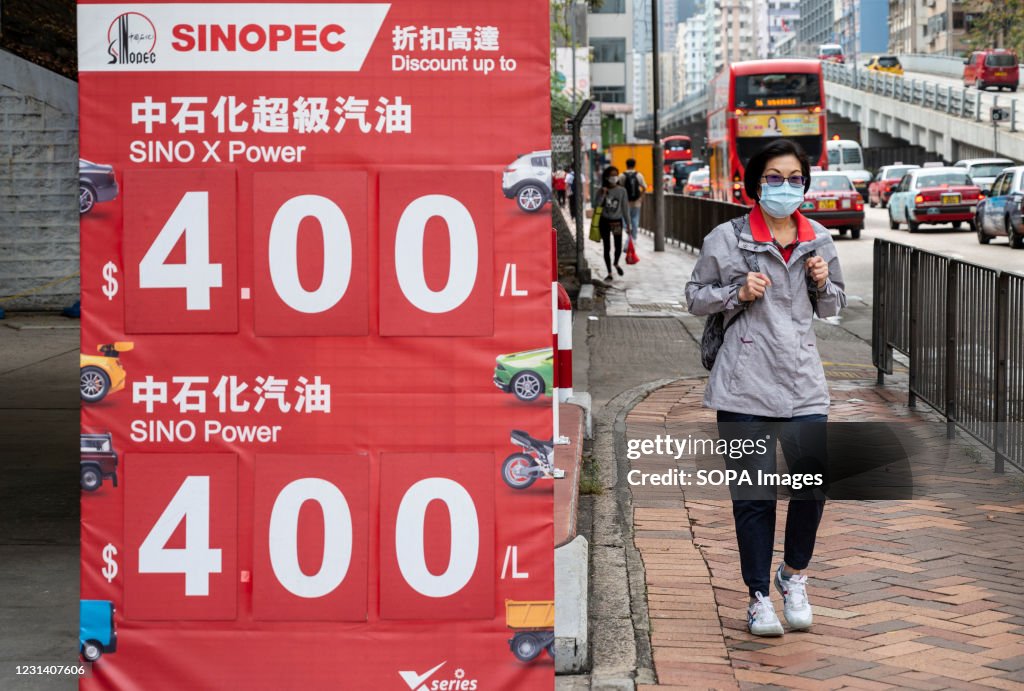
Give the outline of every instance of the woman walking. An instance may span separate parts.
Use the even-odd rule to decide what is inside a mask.
[[[757,203],[741,222],[721,224],[705,238],[701,253],[685,291],[690,313],[700,315],[724,314],[725,331],[704,396],[704,406],[716,410],[722,439],[766,440],[762,453],[752,452],[739,461],[727,459],[730,468],[774,473],[776,440],[780,440],[790,473],[822,472],[826,442],[825,431],[830,399],[812,324],[814,315],[824,318],[837,315],[846,304],[842,274],[830,231],[797,211],[810,184],[809,160],[798,144],[778,138],[750,159],[745,170],[745,190]],[[732,503],[742,575],[749,592],[748,627],[752,635],[779,636],[784,632],[770,599],[770,579],[783,598],[785,618],[791,629],[808,629],[812,623],[812,610],[806,593],[807,577],[803,572],[811,560],[824,503],[821,492],[794,492],[787,509],[783,561],[772,571],[776,516],[775,486],[750,491],[732,487]]]
[[[602,184],[595,201],[595,207],[602,207],[599,223],[599,228],[603,246],[604,259],[607,270],[606,282],[613,280],[612,266],[621,277],[625,272],[619,265],[622,252],[624,224],[629,225],[630,221],[628,195],[626,189],[619,184],[619,171],[614,165],[604,169],[602,176]],[[614,240],[614,264],[611,255],[611,246]]]

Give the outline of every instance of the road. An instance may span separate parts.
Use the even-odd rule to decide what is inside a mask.
[[[871,303],[872,289],[873,239],[878,238],[915,246],[928,251],[945,254],[955,258],[1003,270],[1024,273],[1024,250],[1012,250],[1005,238],[995,238],[986,246],[979,243],[975,234],[966,230],[966,223],[961,231],[954,231],[948,226],[923,226],[920,231],[911,235],[903,225],[898,231],[889,230],[887,210],[866,208],[866,227],[859,240],[853,240],[848,236],[834,235],[847,285],[847,294]]]

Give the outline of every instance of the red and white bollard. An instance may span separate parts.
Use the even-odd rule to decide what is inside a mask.
[[[559,400],[563,402],[573,395],[572,366],[572,341],[573,319],[572,305],[568,294],[560,284],[556,284],[557,294],[557,303],[556,307],[557,315],[557,337],[556,346],[558,355],[556,360],[558,371]]]
[[[570,444],[569,439],[560,435],[559,409],[560,403],[568,399],[572,394],[572,306],[568,294],[558,281],[557,244],[557,231],[552,227],[552,325],[554,356],[553,363],[553,439],[555,444]]]

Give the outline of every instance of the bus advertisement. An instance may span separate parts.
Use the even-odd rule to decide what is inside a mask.
[[[712,82],[710,107],[708,117],[708,147],[713,199],[750,205],[754,202],[746,196],[743,183],[745,165],[752,156],[773,139],[785,137],[798,143],[806,152],[812,165],[827,169],[825,95],[820,61],[812,60],[779,60],[775,59],[733,63],[720,72]]]

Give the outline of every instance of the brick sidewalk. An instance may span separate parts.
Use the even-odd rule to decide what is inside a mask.
[[[746,632],[746,589],[742,581],[729,502],[686,495],[680,487],[633,487],[635,541],[645,564],[653,653],[659,685],[640,689],[759,688],[834,689],[838,688],[991,689],[1024,689],[1024,504],[1018,477],[993,475],[988,455],[982,463],[943,472],[967,489],[963,494],[905,501],[828,502],[819,532],[818,546],[809,570],[809,595],[815,607],[815,624],[811,632],[790,632],[778,639],[755,638]],[[646,438],[686,425],[712,423],[714,413],[700,408],[705,379],[682,380],[659,389],[635,407],[627,419],[627,438]],[[929,416],[905,408],[905,392],[898,386],[878,388],[864,382],[833,381],[831,421],[904,420],[923,423]],[[677,464],[671,460],[635,461],[632,467],[649,472],[663,471]],[[784,501],[780,500],[776,555],[781,559]],[[1003,499],[999,502],[969,499],[973,487]],[[781,619],[781,599],[773,592]]]

